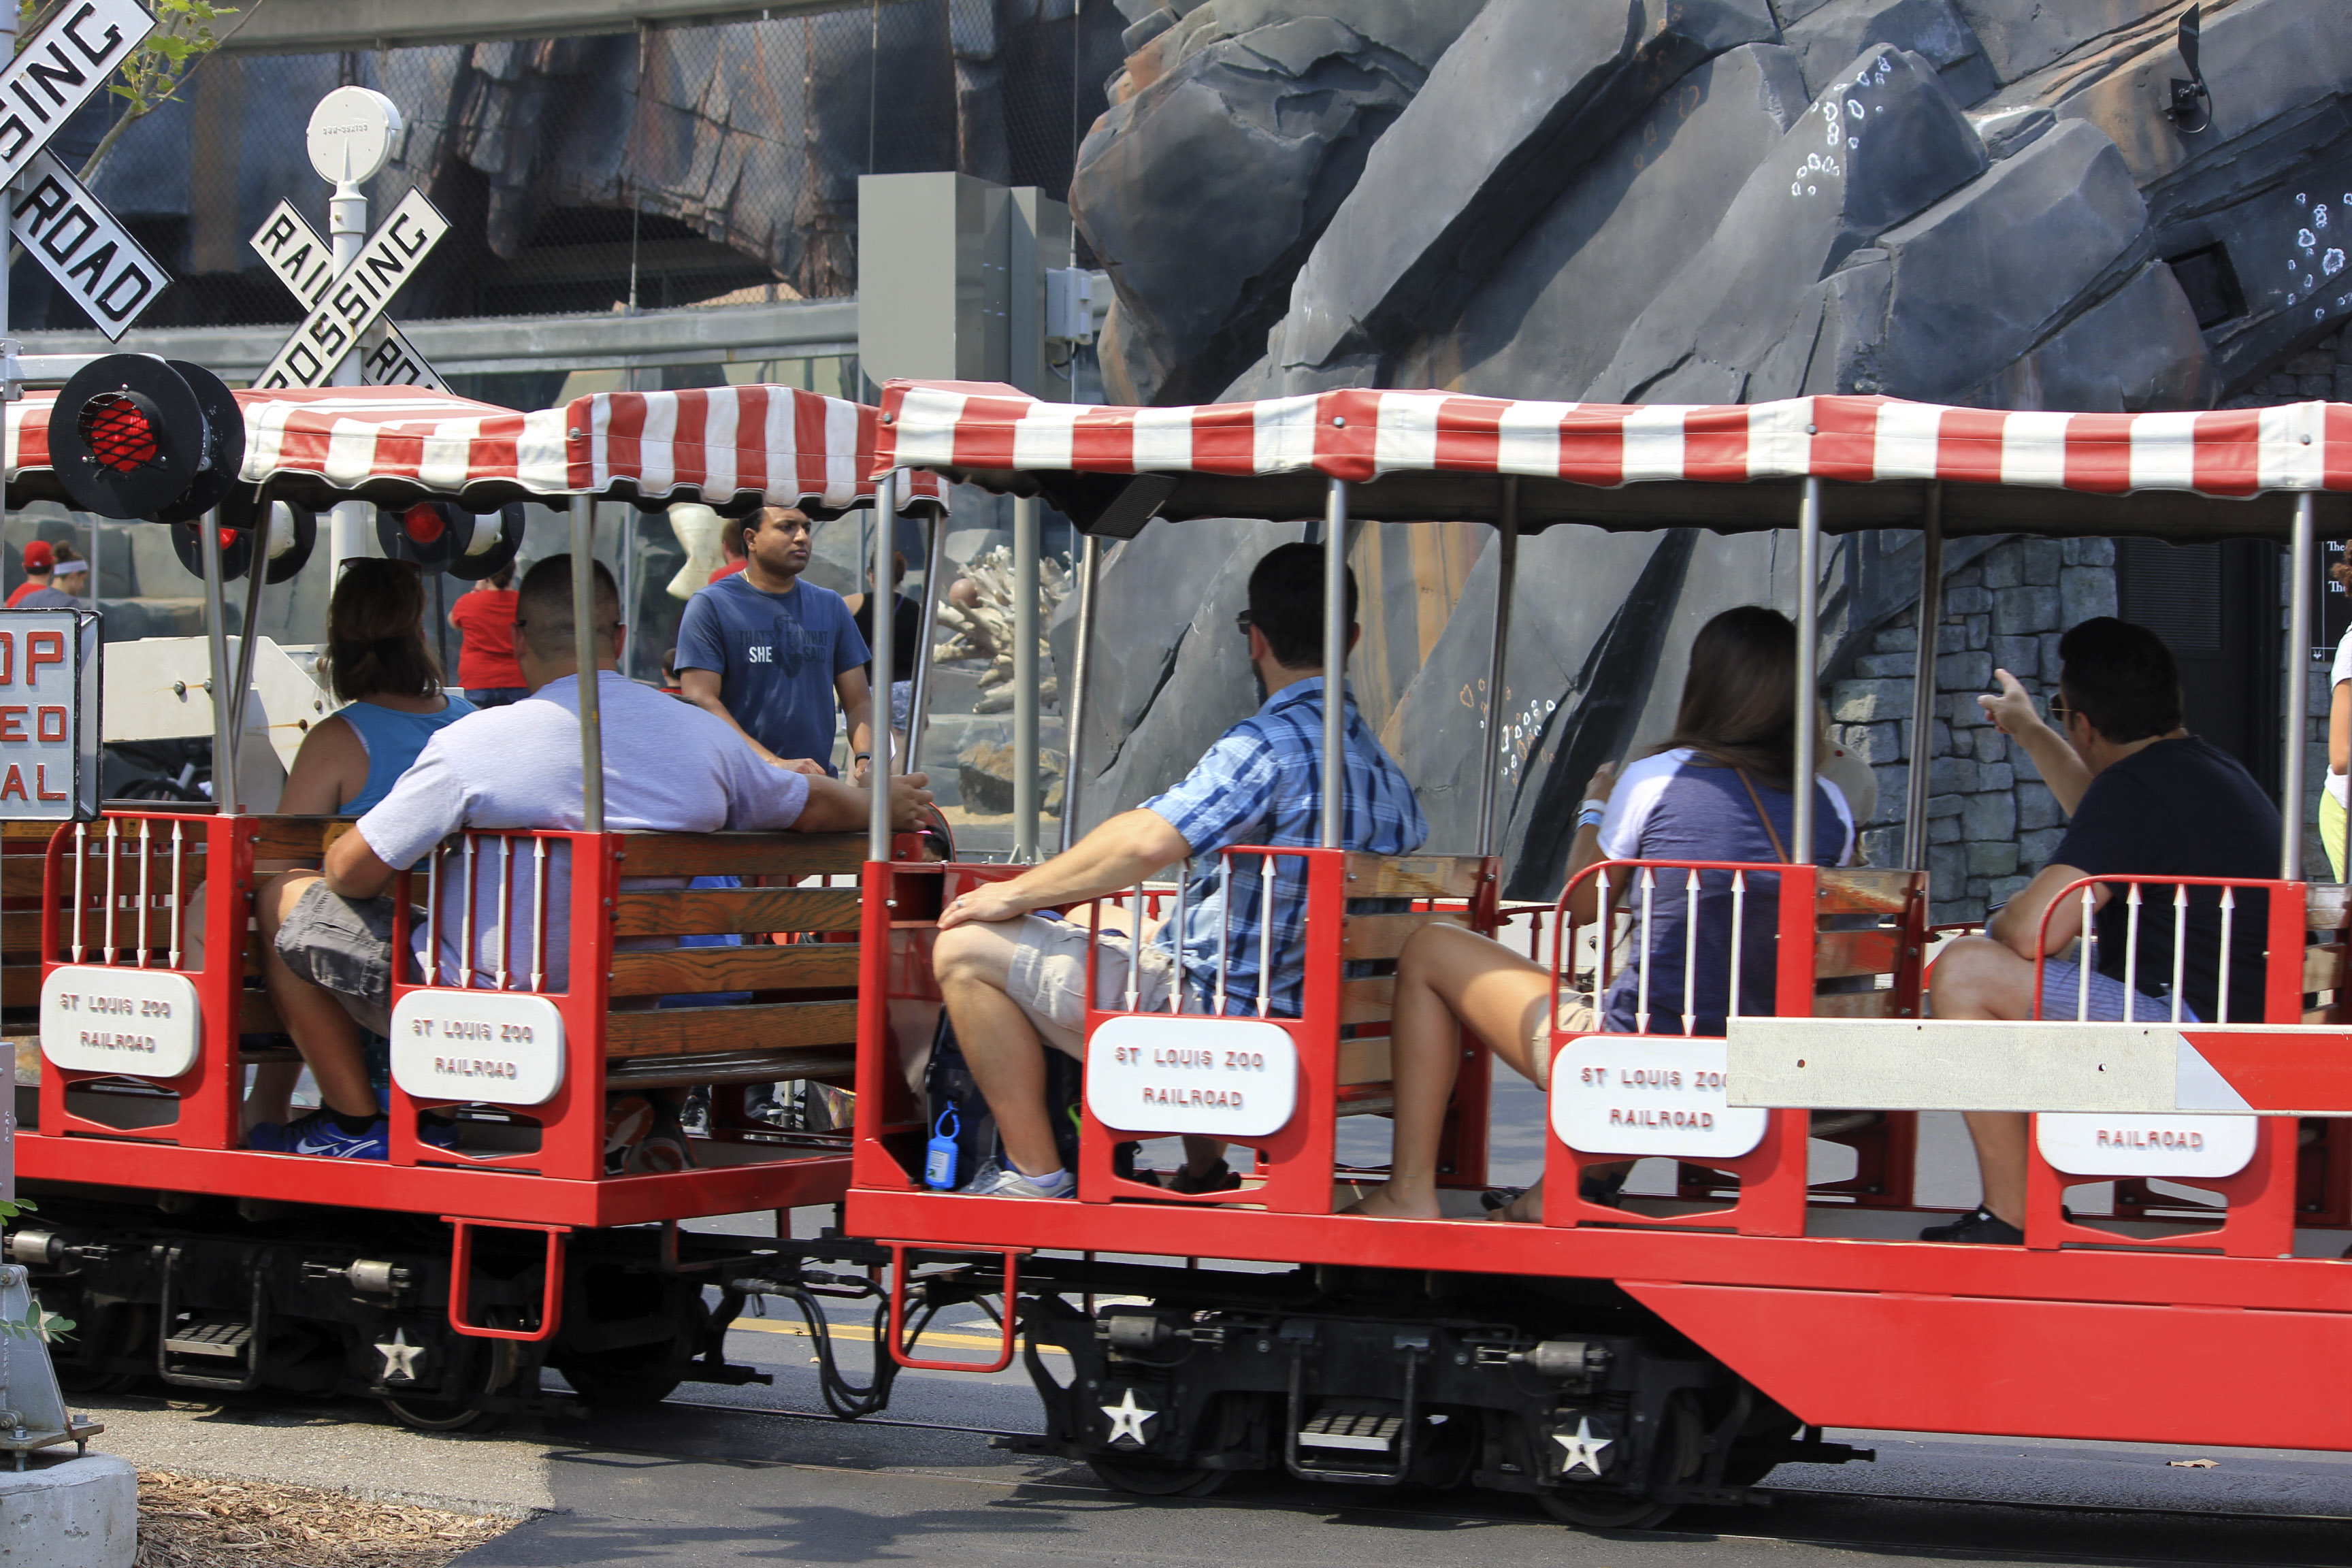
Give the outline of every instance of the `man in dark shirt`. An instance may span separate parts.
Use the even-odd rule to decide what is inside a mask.
[[[2269,879],[2277,876],[2282,828],[2279,812],[2242,764],[2183,729],[2179,674],[2171,653],[2151,631],[2107,616],[2082,622],[2062,638],[2060,684],[2046,724],[2011,673],[1997,670],[2000,694],[1978,699],[1998,727],[2025,750],[2069,817],[2067,832],[2041,872],[1989,921],[1985,936],[1956,940],[1937,958],[1931,979],[1932,1013],[1942,1019],[2172,1020],[2177,999],[2182,1020],[2250,1022],[2262,1019],[2267,894],[2239,889],[2231,896],[2230,975],[2220,974],[2222,919],[2220,889],[2190,887],[2179,998],[2172,997],[2176,883],[2141,886],[2137,952],[2128,939],[2131,912],[2126,887],[2094,885],[2095,956],[2087,986],[2076,964],[2062,959],[2082,931],[2082,893],[2060,894],[2089,875]],[[1982,1181],[1983,1201],[1969,1216],[1922,1231],[1927,1241],[2021,1243],[2030,1119],[2020,1112],[1969,1112]],[[2035,1012],[2036,951],[2053,955],[2041,963],[2041,1010]]]

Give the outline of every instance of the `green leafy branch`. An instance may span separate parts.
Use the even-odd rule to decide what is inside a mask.
[[[0,1196],[0,1222],[15,1219],[22,1214],[36,1211],[37,1205],[29,1199],[12,1200]]]
[[[158,25],[120,67],[106,90],[124,106],[78,173],[88,183],[131,126],[164,104],[174,100],[198,65],[256,11],[263,0],[255,0],[244,8],[215,5],[209,0],[143,0]],[[52,12],[71,0],[18,0],[20,46]],[[214,25],[233,16],[240,20],[218,33]]]

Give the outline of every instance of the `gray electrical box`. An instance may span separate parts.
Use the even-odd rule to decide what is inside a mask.
[[[1073,248],[1068,208],[1033,187],[1009,188],[956,174],[865,175],[859,181],[859,353],[871,396],[891,377],[1007,383],[1044,399],[1066,402],[1070,395],[1066,345],[1050,353],[1045,337],[1046,271],[1069,267]]]

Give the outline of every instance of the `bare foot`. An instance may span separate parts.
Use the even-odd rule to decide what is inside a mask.
[[[1492,1222],[1540,1224],[1543,1217],[1543,1189],[1540,1184],[1528,1189],[1510,1204],[1490,1213],[1486,1218]]]
[[[1433,1195],[1422,1203],[1407,1203],[1395,1196],[1391,1186],[1384,1184],[1370,1192],[1361,1200],[1340,1212],[1344,1214],[1378,1217],[1412,1219],[1437,1219],[1443,1215]]]

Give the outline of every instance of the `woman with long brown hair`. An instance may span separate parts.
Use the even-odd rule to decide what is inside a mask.
[[[436,731],[476,710],[466,699],[443,689],[441,669],[424,634],[425,598],[417,569],[402,562],[358,557],[346,563],[330,602],[327,642],[319,675],[343,707],[310,729],[289,770],[278,809],[284,815],[331,815],[357,818],[383,798]],[[299,1068],[289,1063],[259,1066],[245,1110],[246,1127],[287,1121]]]
[[[1604,859],[1781,863],[1793,828],[1797,638],[1794,626],[1777,611],[1751,605],[1714,616],[1696,637],[1673,735],[1622,772],[1604,763],[1587,787],[1567,868],[1569,879]],[[1356,1211],[1386,1217],[1437,1217],[1437,1153],[1465,1026],[1515,1070],[1544,1088],[1550,1065],[1552,983],[1548,970],[1493,941],[1454,926],[1430,925],[1407,942],[1400,956],[1391,1022],[1395,1108],[1391,1177]],[[1602,1004],[1609,1032],[1684,1034],[1685,954],[1691,951],[1685,883],[1667,870],[1652,902],[1646,952],[1617,974]],[[1730,873],[1702,873],[1691,1032],[1722,1036],[1731,995]],[[1748,877],[1738,964],[1740,1012],[1772,1010],[1778,877]],[[1816,859],[1829,866],[1851,860],[1857,833],[1845,796],[1828,779],[1815,777]],[[1625,892],[1633,869],[1616,867],[1579,885],[1569,904],[1579,923],[1592,923]],[[1539,1190],[1502,1211],[1511,1220],[1540,1217]],[[1649,1013],[1639,1015],[1638,972],[1647,963]]]

